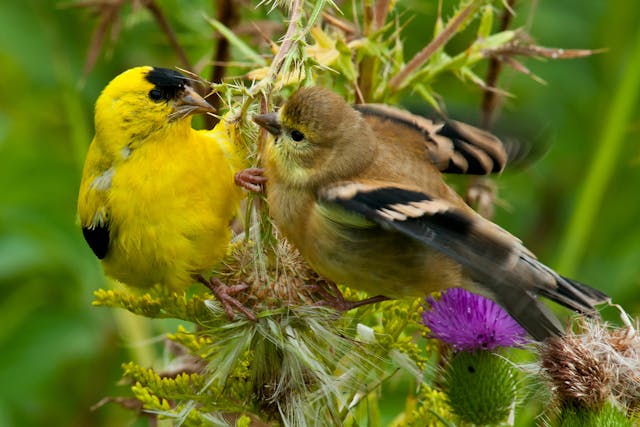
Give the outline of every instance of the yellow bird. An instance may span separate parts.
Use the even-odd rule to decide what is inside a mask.
[[[244,286],[227,287],[215,279],[208,281],[202,277],[224,256],[231,236],[229,224],[237,212],[242,192],[234,183],[234,174],[243,166],[243,160],[233,144],[223,121],[212,131],[196,131],[191,126],[191,115],[216,111],[191,86],[190,80],[175,70],[145,66],[127,70],[112,80],[101,93],[95,105],[95,135],[86,158],[79,192],[78,213],[85,239],[102,264],[107,275],[130,286],[144,289],[158,283],[175,290],[183,288],[197,280],[207,285],[221,301],[228,314],[232,305],[253,317],[232,295],[242,290]]]
[[[570,308],[588,314],[594,314],[594,305],[609,299],[599,291],[561,276],[540,262],[515,237],[475,212],[444,182],[441,172],[482,174],[501,171],[507,159],[503,146],[497,138],[477,128],[453,121],[438,124],[391,107],[378,105],[350,106],[341,97],[322,87],[299,89],[278,112],[255,116],[253,120],[274,135],[265,146],[265,172],[270,213],[281,231],[299,250],[316,271],[332,281],[386,297],[424,296],[428,293],[450,287],[463,287],[490,297],[500,304],[537,340],[563,333],[557,318],[536,297],[542,295]]]

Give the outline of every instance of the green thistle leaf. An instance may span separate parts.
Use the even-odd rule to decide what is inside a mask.
[[[560,418],[557,425],[560,427],[629,427],[638,425],[634,421],[628,418],[624,412],[608,403],[602,408],[597,410],[584,408],[572,407],[565,408],[561,411]]]

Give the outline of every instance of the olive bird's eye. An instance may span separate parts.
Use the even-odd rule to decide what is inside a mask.
[[[154,101],[157,102],[161,101],[166,98],[166,94],[162,90],[158,89],[152,89],[148,94],[149,98]]]
[[[297,130],[293,130],[292,132],[291,130],[291,137],[294,141],[298,142],[304,139],[304,134],[301,132]]]

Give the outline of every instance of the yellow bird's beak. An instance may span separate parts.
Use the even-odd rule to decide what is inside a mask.
[[[253,121],[275,136],[280,135],[281,131],[281,125],[278,119],[277,113],[268,113],[266,114],[256,115],[253,117]]]
[[[195,114],[208,113],[215,113],[216,109],[211,105],[200,95],[192,88],[186,85],[174,103],[174,111],[170,114],[169,119],[174,120]]]

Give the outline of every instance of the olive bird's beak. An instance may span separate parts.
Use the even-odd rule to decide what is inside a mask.
[[[170,115],[176,118],[189,116],[190,115],[204,113],[215,113],[216,109],[211,105],[200,95],[192,88],[186,85],[178,96],[174,103],[174,112]]]
[[[278,119],[277,113],[273,112],[265,114],[257,115],[253,116],[253,121],[273,135],[276,136],[280,135],[281,131],[281,125]]]

